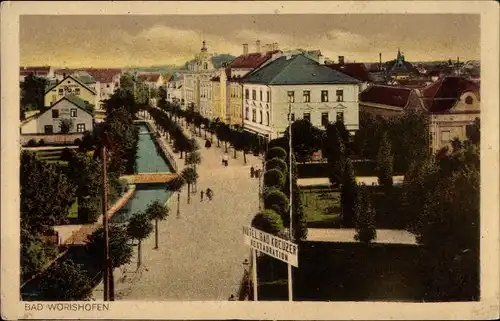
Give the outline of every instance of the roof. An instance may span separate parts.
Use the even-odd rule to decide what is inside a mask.
[[[263,64],[270,59],[271,59],[274,54],[282,52],[278,50],[273,51],[269,51],[264,53],[251,53],[244,55],[239,56],[230,63],[228,67],[235,69],[237,68],[246,69],[253,69],[257,68]]]
[[[309,84],[358,84],[359,80],[332,69],[300,54],[292,56],[283,56],[266,65],[265,66],[250,73],[244,77],[244,82],[251,83],[258,83],[276,85]]]
[[[104,68],[100,69],[94,68],[90,68],[88,69],[84,69],[82,70],[86,72],[93,77],[93,78],[101,83],[109,83],[113,82],[113,77],[114,77],[121,74],[121,69],[111,68]]]
[[[230,69],[229,67],[224,69],[226,74],[226,79],[229,80],[231,79],[231,67]],[[214,81],[218,81],[220,80],[220,76],[218,75],[213,77],[209,80]]]
[[[392,60],[390,61],[385,63],[386,69],[389,73],[394,73],[405,72],[411,73],[416,75],[420,75],[420,73],[417,68],[413,66],[414,65],[409,62],[405,61],[403,61],[403,66],[401,67],[397,66],[397,60]]]
[[[142,73],[138,75],[138,78],[143,81],[148,82],[157,82],[159,79],[161,75],[160,73]]]
[[[372,85],[365,90],[359,94],[359,101],[362,102],[374,103],[384,105],[395,107],[404,108],[407,104],[409,100],[412,89],[407,88],[387,86],[377,85]]]
[[[65,98],[72,103],[77,106],[83,109],[85,109],[92,104],[87,103],[76,95],[67,95],[62,98]]]
[[[82,74],[84,75],[79,75],[74,77],[84,84],[95,84],[96,82],[96,81],[91,75],[87,74]]]
[[[466,92],[472,92],[477,93],[479,98],[480,86],[473,82],[462,77],[451,76],[441,78],[434,83],[423,89],[421,92],[425,102],[425,107],[431,112],[437,112],[449,110],[454,106],[457,100],[459,100],[460,96]]]
[[[44,108],[40,110],[40,112],[27,118],[21,122],[21,126],[22,126],[34,119],[36,119],[47,112],[48,111],[53,107],[62,101],[65,100],[69,101],[72,104],[89,114],[92,115],[92,113],[86,108],[94,105],[85,103],[86,102],[75,95],[67,95],[65,96],[64,96],[49,107],[44,107]]]
[[[396,81],[395,82],[400,86],[411,88],[421,88],[426,86],[427,82],[425,79],[400,79]]]
[[[370,76],[366,67],[363,63],[345,63],[343,64],[334,64],[326,65],[329,67],[333,69],[343,73],[357,79],[361,81],[371,81],[371,80]]]
[[[51,67],[49,66],[30,66],[26,67],[20,67],[20,74],[23,75],[28,75],[32,73],[36,75],[44,74],[48,74],[50,70]]]
[[[90,88],[81,82],[77,77],[73,77],[73,76],[69,74],[63,79],[59,82],[58,82],[46,90],[45,93],[46,94],[52,90],[55,87],[59,84],[61,83],[68,78],[70,78],[77,82],[78,83],[86,88],[93,93],[96,94],[96,92],[91,88]]]

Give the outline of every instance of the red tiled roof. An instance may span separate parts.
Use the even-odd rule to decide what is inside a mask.
[[[254,69],[260,66],[268,60],[272,58],[273,54],[280,53],[279,49],[274,51],[270,51],[263,53],[250,53],[246,55],[241,55],[234,60],[234,61],[230,63],[229,68],[243,68]]]
[[[84,71],[91,75],[95,80],[100,82],[103,83],[109,83],[113,82],[113,77],[117,75],[121,74],[121,69],[115,69],[117,68],[111,69],[104,69],[91,68],[87,69],[82,69],[82,71]]]
[[[403,108],[407,105],[412,89],[405,88],[399,87],[383,86],[379,85],[372,85],[365,90],[359,94],[359,98],[360,102],[364,102],[373,103],[395,107]]]
[[[140,79],[143,81],[152,82],[157,82],[161,75],[160,73],[141,73],[143,74],[139,74],[138,77]]]
[[[426,86],[426,80],[412,79],[400,79],[396,81],[399,86],[411,88],[421,88]]]
[[[41,74],[45,75],[49,73],[51,67],[49,66],[31,66],[29,67],[20,67],[20,74],[23,75],[28,75],[32,73],[36,75],[41,75]]]
[[[424,98],[426,108],[431,112],[445,111],[451,109],[463,93],[468,92],[474,92],[479,95],[480,86],[475,83],[462,77],[448,76],[440,79],[422,90],[422,95]]]
[[[362,81],[371,81],[368,71],[366,67],[363,63],[346,63],[342,64],[331,64],[327,65],[328,67],[352,77]]]

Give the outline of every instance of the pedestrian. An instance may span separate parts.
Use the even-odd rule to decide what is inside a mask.
[[[209,187],[208,189],[207,187],[206,194],[209,200],[213,199],[212,198],[212,191]]]
[[[250,170],[250,174],[253,179],[254,175],[255,170],[253,166],[251,166]]]
[[[229,301],[235,301],[236,300],[233,294],[231,294],[229,298]]]
[[[226,168],[228,165],[228,160],[229,158],[227,153],[226,152],[223,156],[223,160],[225,164]]]
[[[201,199],[200,201],[202,202],[203,201],[204,191],[202,190],[200,191]]]

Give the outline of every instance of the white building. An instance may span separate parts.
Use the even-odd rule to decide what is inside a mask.
[[[310,120],[313,125],[320,128],[330,122],[343,121],[348,131],[354,132],[359,128],[359,113],[358,98],[360,81],[324,65],[324,58],[317,62],[303,55],[286,55],[273,61],[243,78],[243,121],[245,130],[256,133],[269,140],[282,136],[288,125],[288,115],[290,105],[292,121],[305,118]]]
[[[183,85],[183,74],[182,74],[178,72],[174,72],[167,81],[166,85],[167,93],[167,101],[173,103],[177,103],[181,104],[183,99],[182,95]]]
[[[25,78],[26,77],[31,74],[38,77],[45,78],[49,80],[54,79],[54,68],[50,66],[34,66],[30,67],[20,67],[20,77],[18,81],[23,82]]]
[[[61,124],[67,121],[69,131],[68,134],[77,133],[82,133],[85,131],[93,131],[93,116],[91,112],[91,107],[80,98],[75,95],[69,95],[63,97],[49,107],[37,114],[24,120],[21,124],[21,134],[25,135],[42,134],[48,135],[60,133],[61,131]]]

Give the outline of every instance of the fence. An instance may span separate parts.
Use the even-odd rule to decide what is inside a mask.
[[[84,133],[72,133],[68,134],[57,134],[51,135],[29,134],[22,134],[20,137],[20,142],[22,145],[26,145],[32,140],[38,145],[63,145],[74,144],[76,139],[82,139]],[[42,141],[42,144],[39,143]]]

